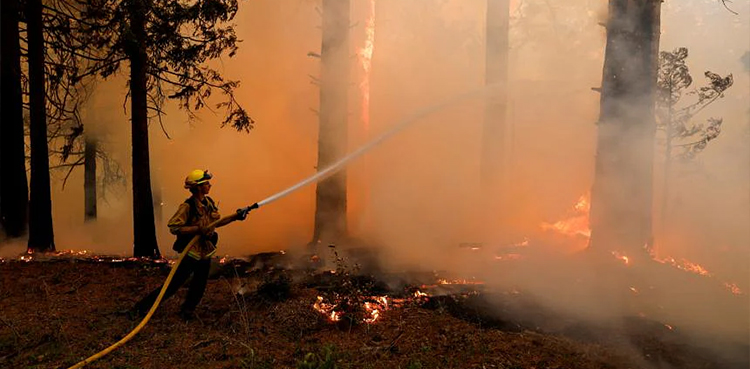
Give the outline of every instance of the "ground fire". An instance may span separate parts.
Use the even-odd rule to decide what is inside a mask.
[[[750,369],[750,259],[750,144],[747,127],[750,75],[750,1],[564,0],[316,0],[312,1],[164,0],[59,1],[2,0],[0,170],[0,368],[298,368],[412,368]]]

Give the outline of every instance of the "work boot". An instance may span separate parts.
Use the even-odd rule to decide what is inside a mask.
[[[197,318],[194,311],[190,310],[180,310],[179,314],[178,315],[183,321],[188,322],[193,320]]]
[[[126,310],[117,311],[117,315],[121,315],[126,316],[129,320],[134,321],[144,318],[147,313],[140,310],[134,307]]]

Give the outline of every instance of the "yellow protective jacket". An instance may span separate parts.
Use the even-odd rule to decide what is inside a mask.
[[[179,230],[185,226],[195,226],[204,227],[221,218],[216,204],[210,197],[206,196],[203,201],[199,201],[196,197],[192,196],[180,205],[176,212],[168,222],[168,226],[171,233],[180,237]],[[214,255],[216,251],[216,237],[209,237],[201,236],[200,238],[187,254],[196,260],[207,259]]]

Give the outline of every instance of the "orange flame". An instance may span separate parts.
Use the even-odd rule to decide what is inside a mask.
[[[339,312],[334,310],[337,306],[336,304],[332,304],[324,302],[324,298],[321,296],[317,296],[317,299],[312,308],[319,312],[325,316],[331,321],[335,322],[339,321],[341,317]]]
[[[495,260],[502,261],[504,261],[519,260],[523,258],[523,255],[515,253],[510,253],[508,254],[495,256]]]
[[[442,279],[438,279],[438,283],[442,285],[480,285],[485,284],[483,283],[485,282],[481,281],[462,279],[449,280],[440,278]]]
[[[360,85],[362,96],[362,120],[364,124],[365,133],[369,130],[369,117],[370,95],[370,74],[374,49],[375,33],[375,0],[370,0],[369,5],[369,12],[365,27],[366,37],[364,46],[359,51],[360,60],[364,74],[362,82]]]
[[[616,257],[618,259],[622,261],[627,266],[630,264],[630,260],[627,256],[616,251],[612,251],[612,255]]]
[[[681,259],[679,262],[672,257],[660,258],[652,255],[652,259],[660,263],[665,264],[669,264],[679,269],[701,275],[706,276],[711,276],[711,273],[702,266],[696,263],[691,262],[685,259]]]
[[[726,282],[725,281],[724,285],[730,292],[736,295],[740,295],[743,294],[742,290],[735,284],[734,283]]]
[[[376,305],[370,302],[365,302],[364,304],[364,308],[365,310],[370,316],[364,319],[364,322],[369,323],[367,324],[373,323],[377,320],[380,314],[379,310]]]
[[[568,218],[552,223],[542,223],[540,227],[544,230],[554,231],[563,235],[576,237],[581,236],[587,239],[590,238],[591,232],[589,226],[589,219],[590,203],[589,194],[583,194],[572,208],[572,213]]]
[[[380,316],[382,311],[389,310],[389,301],[387,296],[376,296],[370,298],[363,303],[363,308],[366,313],[366,317],[363,318],[363,322],[370,324],[376,322]],[[325,302],[325,299],[321,296],[317,296],[316,302],[312,304],[313,309],[317,311],[327,318],[330,322],[337,322],[341,320],[342,316],[342,312],[335,310],[338,304]]]

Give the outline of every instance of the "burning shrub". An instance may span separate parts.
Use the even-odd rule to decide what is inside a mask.
[[[316,287],[321,294],[317,297],[317,301],[313,304],[313,308],[325,316],[329,321],[346,323],[349,328],[362,322],[371,323],[377,320],[381,311],[387,309],[387,298],[371,296],[373,290],[379,289],[373,279],[356,275],[359,270],[359,265],[355,264],[350,268],[345,259],[339,255],[334,245],[329,245],[335,260],[336,270],[328,272],[327,285]]]

